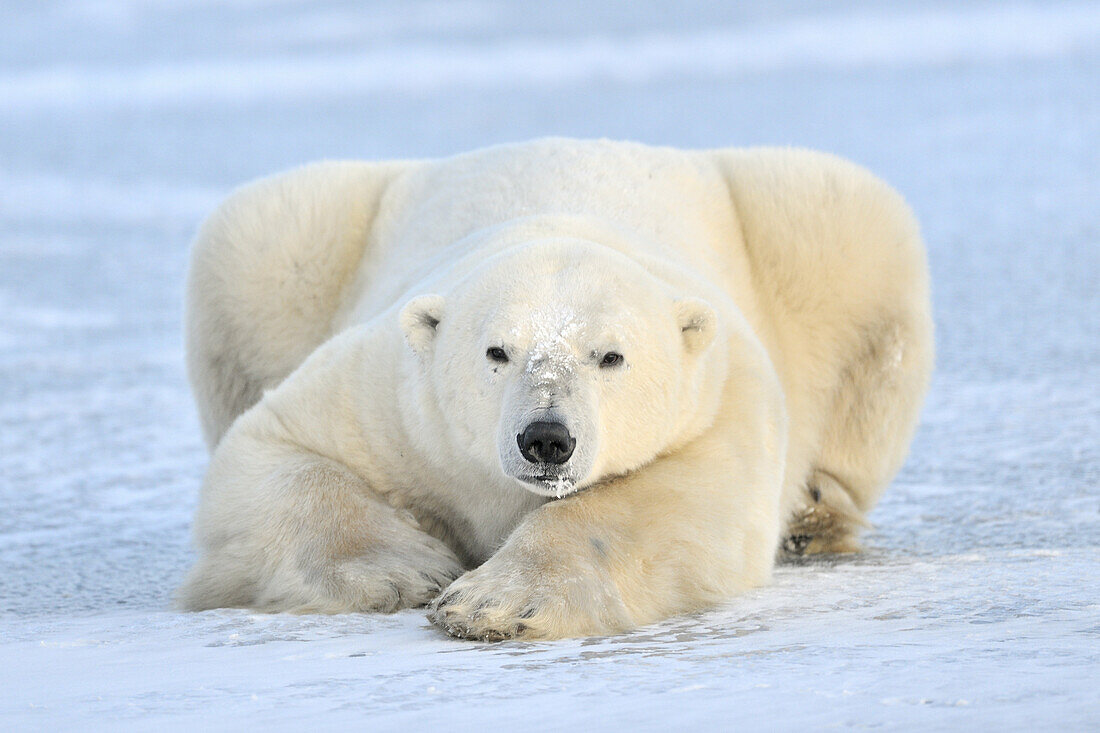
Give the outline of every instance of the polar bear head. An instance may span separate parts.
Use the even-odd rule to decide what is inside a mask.
[[[407,343],[418,358],[417,404],[428,411],[449,448],[537,494],[560,497],[605,478],[637,469],[682,439],[699,420],[700,406],[715,380],[708,377],[705,357],[716,334],[716,312],[703,300],[678,294],[632,259],[603,247],[575,241],[554,240],[527,244],[496,255],[461,280],[444,295],[432,294],[412,298],[402,309],[400,319]]]

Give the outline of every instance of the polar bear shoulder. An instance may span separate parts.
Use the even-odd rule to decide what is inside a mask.
[[[333,317],[340,304],[342,291],[356,273],[386,186],[413,163],[322,162],[305,166],[248,183],[234,191],[203,224],[193,244],[187,286],[187,365],[208,446],[214,446],[238,414],[258,400],[263,390],[277,384],[332,334]]]

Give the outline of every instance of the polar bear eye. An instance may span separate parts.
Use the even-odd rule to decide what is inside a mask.
[[[491,360],[500,363],[506,363],[510,360],[503,348],[497,347],[492,347],[487,350],[486,355]]]
[[[604,356],[599,365],[602,368],[617,366],[621,364],[623,360],[623,356],[621,354],[614,352],[607,352]]]

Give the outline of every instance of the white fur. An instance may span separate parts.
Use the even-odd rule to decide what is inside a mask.
[[[554,637],[611,632],[717,602],[768,580],[778,546],[809,552],[854,550],[854,533],[904,459],[931,369],[932,339],[926,267],[916,225],[900,196],[864,170],[831,156],[796,149],[681,151],[623,143],[553,139],[492,148],[445,160],[386,164],[324,163],[245,186],[213,215],[196,240],[189,284],[188,363],[206,435],[215,449],[195,525],[201,557],[179,594],[188,609],[232,605],[295,611],[387,610],[432,602],[431,618],[452,634],[479,638]],[[563,465],[531,464],[517,438],[535,420],[561,422],[576,444]]]

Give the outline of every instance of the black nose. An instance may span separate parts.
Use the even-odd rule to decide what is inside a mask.
[[[562,423],[556,422],[536,421],[527,426],[521,435],[516,436],[521,453],[526,460],[532,463],[546,463],[561,464],[566,462],[572,454],[576,443],[576,439],[571,437],[566,427]]]

